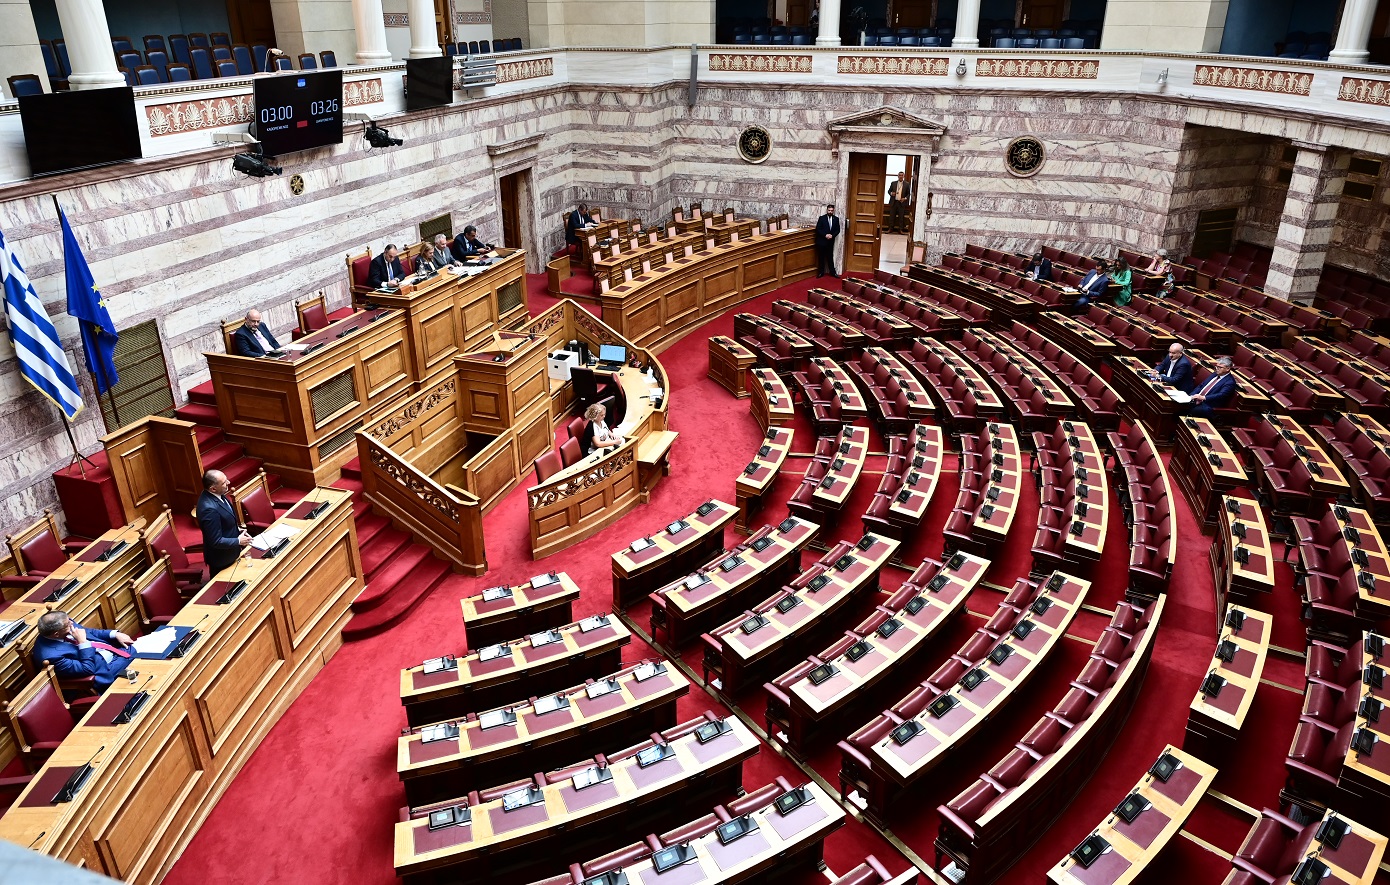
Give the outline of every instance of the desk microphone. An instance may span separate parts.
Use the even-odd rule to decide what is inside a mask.
[[[181,658],[197,640],[200,635],[198,627],[209,615],[205,614],[183,637],[181,637],[165,658]]]
[[[105,750],[104,744],[96,751],[88,762],[74,770],[52,801],[54,803],[70,802],[85,783],[92,771],[96,757]]]
[[[32,850],[37,843],[46,835],[46,831],[43,831],[31,842],[28,848]]]

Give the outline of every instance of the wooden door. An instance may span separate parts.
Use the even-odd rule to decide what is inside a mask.
[[[892,9],[892,27],[907,27],[924,28],[933,26],[935,17],[934,12],[935,0],[893,0]]]
[[[1239,207],[1226,207],[1199,211],[1195,227],[1193,244],[1190,251],[1191,257],[1204,258],[1215,252],[1229,252],[1233,244],[1236,224],[1239,214]]]
[[[1019,7],[1019,27],[1034,29],[1054,29],[1059,28],[1063,19],[1063,0],[1020,0]]]
[[[847,234],[843,273],[872,274],[879,262],[882,214],[886,189],[886,167],[887,155],[853,153],[850,158],[849,171],[848,205],[845,210]]]
[[[805,26],[809,24],[811,5],[810,0],[787,0],[786,9],[786,24],[790,26]]]
[[[524,171],[505,176],[500,179],[500,202],[502,226],[502,245],[511,248],[523,248],[520,219],[521,186],[519,180]]]
[[[434,0],[437,41],[441,46],[447,42],[451,42],[452,28],[449,27],[448,10],[448,0]]]
[[[244,43],[248,45],[261,44],[268,46],[276,46],[277,42],[270,0],[226,0],[226,6],[232,39],[234,43]]]

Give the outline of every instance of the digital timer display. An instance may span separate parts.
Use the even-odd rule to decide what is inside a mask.
[[[254,78],[255,130],[265,155],[272,157],[343,142],[343,91],[341,70],[325,70],[314,72],[290,72]]]

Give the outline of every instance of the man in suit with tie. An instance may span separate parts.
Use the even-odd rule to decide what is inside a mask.
[[[104,692],[126,669],[134,659],[131,650],[132,638],[122,632],[86,628],[72,620],[65,611],[50,611],[40,616],[36,624],[38,634],[33,649],[33,658],[38,668],[51,663],[59,679],[69,680],[94,677],[93,686],[98,692]]]
[[[1192,377],[1193,369],[1192,362],[1185,356],[1183,344],[1175,343],[1170,346],[1168,356],[1157,364],[1149,374],[1150,379],[1164,382],[1183,392],[1188,392]]]
[[[889,187],[890,214],[889,233],[906,233],[909,225],[908,212],[911,200],[912,185],[903,172],[899,172],[895,181]]]
[[[823,215],[819,217],[816,227],[815,242],[818,261],[818,277],[823,277],[828,274],[833,277],[838,277],[834,262],[834,242],[840,231],[840,223],[834,212],[834,204],[827,204]]]
[[[204,491],[199,497],[196,508],[197,521],[202,532],[204,555],[210,577],[215,577],[217,573],[236,562],[243,548],[251,543],[251,537],[238,522],[232,503],[227,496],[231,485],[224,472],[209,469],[203,476]]]
[[[280,353],[280,346],[271,332],[263,323],[261,314],[258,310],[252,309],[247,312],[243,324],[233,334],[233,349],[236,355],[251,357],[260,357]]]
[[[567,245],[577,248],[580,242],[579,232],[587,226],[594,224],[593,218],[589,215],[587,204],[580,203],[567,219],[565,232]]]
[[[1223,407],[1230,401],[1237,391],[1237,384],[1232,374],[1233,362],[1230,357],[1221,357],[1217,362],[1215,372],[1203,382],[1194,386],[1191,399],[1191,403],[1186,411],[1188,415],[1200,417],[1211,417],[1215,409]]]
[[[1110,281],[1107,264],[1103,260],[1097,262],[1093,270],[1088,273],[1078,287],[1078,297],[1074,307],[1075,312],[1079,314],[1084,313],[1088,310],[1089,304],[1103,295]]]
[[[403,266],[398,257],[398,250],[394,244],[388,244],[382,254],[373,258],[370,264],[367,285],[372,288],[397,288],[405,275]]]

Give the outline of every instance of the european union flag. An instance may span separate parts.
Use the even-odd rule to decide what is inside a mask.
[[[104,393],[119,381],[114,361],[114,351],[119,338],[104,301],[95,283],[87,262],[63,211],[59,208],[62,229],[68,304],[67,311],[78,320],[87,367],[92,374],[98,395]]]

